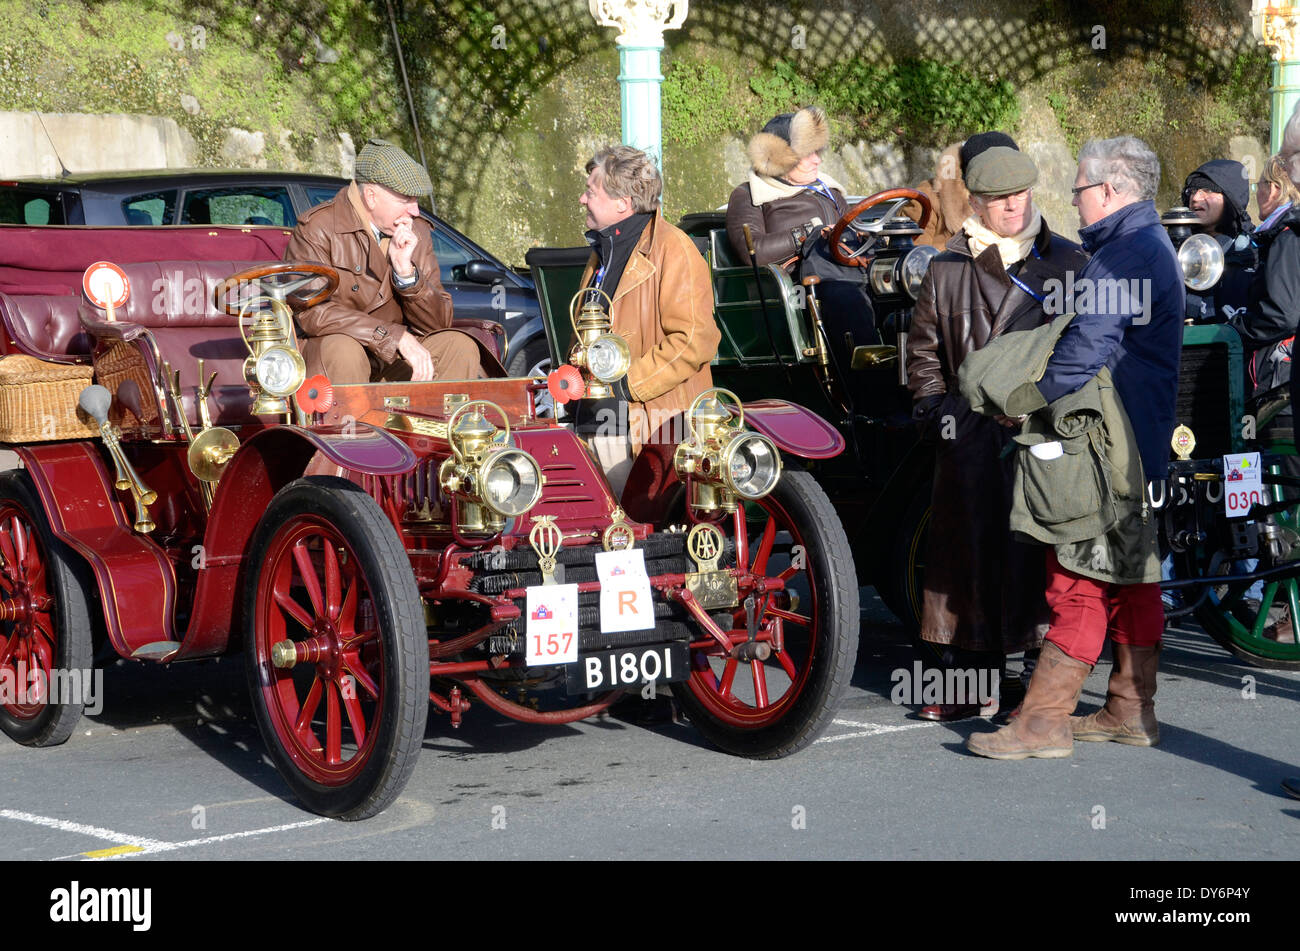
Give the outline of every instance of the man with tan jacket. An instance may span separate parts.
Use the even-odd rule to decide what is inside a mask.
[[[471,335],[452,329],[452,299],[441,283],[429,225],[420,216],[417,198],[433,191],[427,171],[397,146],[381,139],[369,139],[356,159],[354,180],[331,200],[310,210],[299,221],[285,251],[285,260],[317,261],[337,269],[341,283],[330,299],[297,315],[308,376],[323,372],[335,384],[388,380],[475,379],[483,376],[478,343]]]
[[[721,338],[712,313],[713,295],[707,263],[688,236],[661,217],[662,178],[651,157],[624,144],[601,149],[587,164],[587,186],[579,200],[586,212],[587,239],[594,249],[582,279],[583,287],[599,288],[612,299],[611,318],[613,331],[628,340],[631,356],[630,370],[615,387],[615,401],[580,400],[574,408],[575,427],[595,434],[591,442],[616,494],[620,496],[637,451],[665,426],[673,426],[692,400],[712,384],[709,366]]]

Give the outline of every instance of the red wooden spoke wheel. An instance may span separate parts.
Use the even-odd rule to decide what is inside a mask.
[[[756,576],[782,579],[785,590],[755,595],[756,640],[770,651],[765,659],[744,659],[749,624],[743,591],[739,608],[733,609],[731,630],[726,632],[737,649],[728,657],[714,639],[701,635],[691,643],[691,675],[684,690],[675,691],[692,721],[714,743],[728,752],[758,758],[785,757],[811,742],[828,725],[851,675],[856,655],[859,614],[858,590],[851,553],[843,529],[824,492],[807,473],[785,470],[773,494],[749,507],[746,517],[747,565]],[[734,532],[734,520],[724,519],[718,527]]]
[[[53,537],[29,476],[25,472],[11,471],[0,475],[0,730],[22,744],[37,746],[55,745],[67,741],[81,716],[91,671],[91,622],[89,611],[92,584],[85,564],[65,545]]]
[[[291,483],[274,498],[255,536],[246,600],[248,622],[246,660],[254,706],[264,739],[287,782],[308,807],[323,814],[348,819],[365,818],[382,810],[400,793],[414,767],[423,735],[428,693],[428,650],[421,602],[402,543],[376,503],[355,484],[342,479],[313,477]]]

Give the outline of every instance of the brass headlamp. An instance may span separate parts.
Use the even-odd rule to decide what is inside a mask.
[[[612,332],[612,321],[608,311],[599,298],[604,298],[612,309],[612,300],[602,289],[592,287],[579,290],[570,301],[570,316],[576,339],[569,356],[569,363],[583,371],[586,397],[605,400],[613,395],[611,385],[626,375],[631,363],[630,349],[625,339]]]
[[[745,430],[743,406],[733,392],[722,388],[714,388],[704,392],[694,400],[685,416],[689,437],[679,444],[674,454],[674,465],[680,477],[691,476],[691,507],[703,513],[719,511],[735,512],[738,499],[757,500],[770,493],[779,480],[782,464],[778,449],[769,437]]]
[[[503,530],[506,519],[522,516],[540,500],[543,478],[540,466],[528,452],[508,446],[510,431],[508,418],[500,406],[487,400],[474,400],[461,405],[447,422],[447,432],[453,455],[441,462],[437,479],[444,492],[457,498],[458,531],[494,534]],[[493,409],[505,425],[504,430],[498,428],[483,415],[487,408]]]
[[[244,376],[256,398],[251,411],[253,415],[283,414],[289,411],[288,397],[296,392],[306,378],[305,362],[297,349],[293,328],[292,312],[284,302],[268,296],[258,296],[245,301],[240,308],[239,325],[241,336],[251,353],[244,363]],[[246,323],[245,317],[254,306],[258,309],[252,319]]]

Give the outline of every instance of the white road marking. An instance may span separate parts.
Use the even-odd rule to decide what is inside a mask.
[[[836,725],[860,728],[858,731],[821,737],[814,743],[823,743],[852,738],[857,738],[927,727],[937,726],[938,722],[928,722],[899,725],[888,725],[846,720],[837,718],[831,722]]]
[[[79,853],[58,858],[62,859],[89,857],[99,861],[170,851],[303,828],[329,822],[328,818],[322,817],[265,828],[225,834],[177,842],[172,842],[131,835],[100,827],[18,811],[0,809],[0,818],[6,818],[98,838],[122,846],[130,847],[131,851],[99,850],[102,852],[113,851],[117,854],[99,854]]]

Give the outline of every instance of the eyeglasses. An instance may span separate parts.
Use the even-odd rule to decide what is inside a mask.
[[[1070,188],[1074,198],[1078,198],[1083,191],[1105,184],[1104,181]]]

